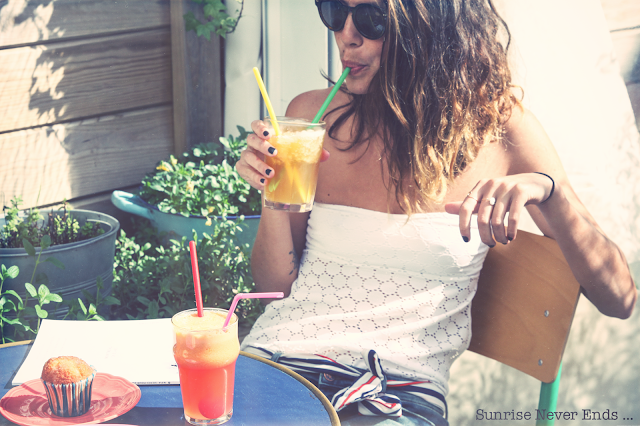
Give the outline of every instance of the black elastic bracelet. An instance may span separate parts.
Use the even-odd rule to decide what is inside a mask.
[[[555,189],[555,181],[548,175],[544,173],[538,172],[533,172],[535,173],[543,175],[550,179],[552,182],[552,188],[548,197],[543,201],[538,204],[542,204],[549,200],[553,194]]]

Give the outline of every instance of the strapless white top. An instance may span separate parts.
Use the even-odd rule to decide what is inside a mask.
[[[310,215],[305,249],[301,258],[298,279],[293,283],[290,296],[270,303],[243,342],[242,349],[251,353],[253,347],[286,354],[307,353],[323,355],[343,364],[364,369],[362,353],[372,349],[378,354],[386,374],[411,380],[431,380],[446,396],[450,365],[468,346],[471,334],[470,306],[488,247],[481,242],[474,219],[471,242],[465,243],[460,234],[458,216],[445,213],[418,213],[410,217],[345,206],[316,203]]]

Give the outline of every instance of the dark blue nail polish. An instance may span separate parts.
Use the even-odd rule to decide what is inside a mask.
[[[272,147],[268,148],[269,155],[270,154],[274,154],[275,150],[275,148],[273,147]]]
[[[269,132],[265,130],[263,133],[263,137],[264,135],[265,137],[269,135]]]
[[[265,179],[263,178],[261,178],[260,181],[260,183],[264,184],[265,183]]]
[[[265,172],[268,177],[271,173],[273,171],[271,170],[273,169],[267,169]]]
[[[465,236],[462,236],[463,241],[465,242],[469,242],[469,238]]]

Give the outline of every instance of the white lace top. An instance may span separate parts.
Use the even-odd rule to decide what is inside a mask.
[[[474,222],[471,241],[466,244],[462,239],[458,224],[458,216],[445,213],[429,213],[415,214],[407,221],[407,215],[395,215],[352,207],[316,203],[309,218],[306,247],[301,258],[298,278],[293,284],[289,297],[270,303],[243,342],[242,349],[251,352],[251,347],[262,347],[272,352],[321,354],[347,365],[363,368],[362,352],[373,348],[379,355],[386,374],[413,380],[432,380],[446,396],[449,370],[452,363],[468,345],[470,338],[470,304],[475,292],[478,278],[488,247],[481,242]]]

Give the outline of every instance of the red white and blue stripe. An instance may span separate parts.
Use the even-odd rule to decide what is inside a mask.
[[[360,414],[371,416],[385,416],[398,417],[402,416],[402,402],[397,396],[386,392],[392,389],[409,393],[426,401],[440,408],[446,419],[447,413],[446,399],[431,381],[418,381],[387,379],[378,356],[374,350],[370,350],[362,355],[368,370],[360,369],[342,364],[326,356],[317,354],[310,354],[280,355],[275,361],[299,373],[305,373],[346,376],[353,380],[352,384],[341,389],[332,397],[331,402],[337,412],[352,404],[356,404]],[[273,358],[274,353],[262,348],[251,346],[244,350],[269,359]]]

